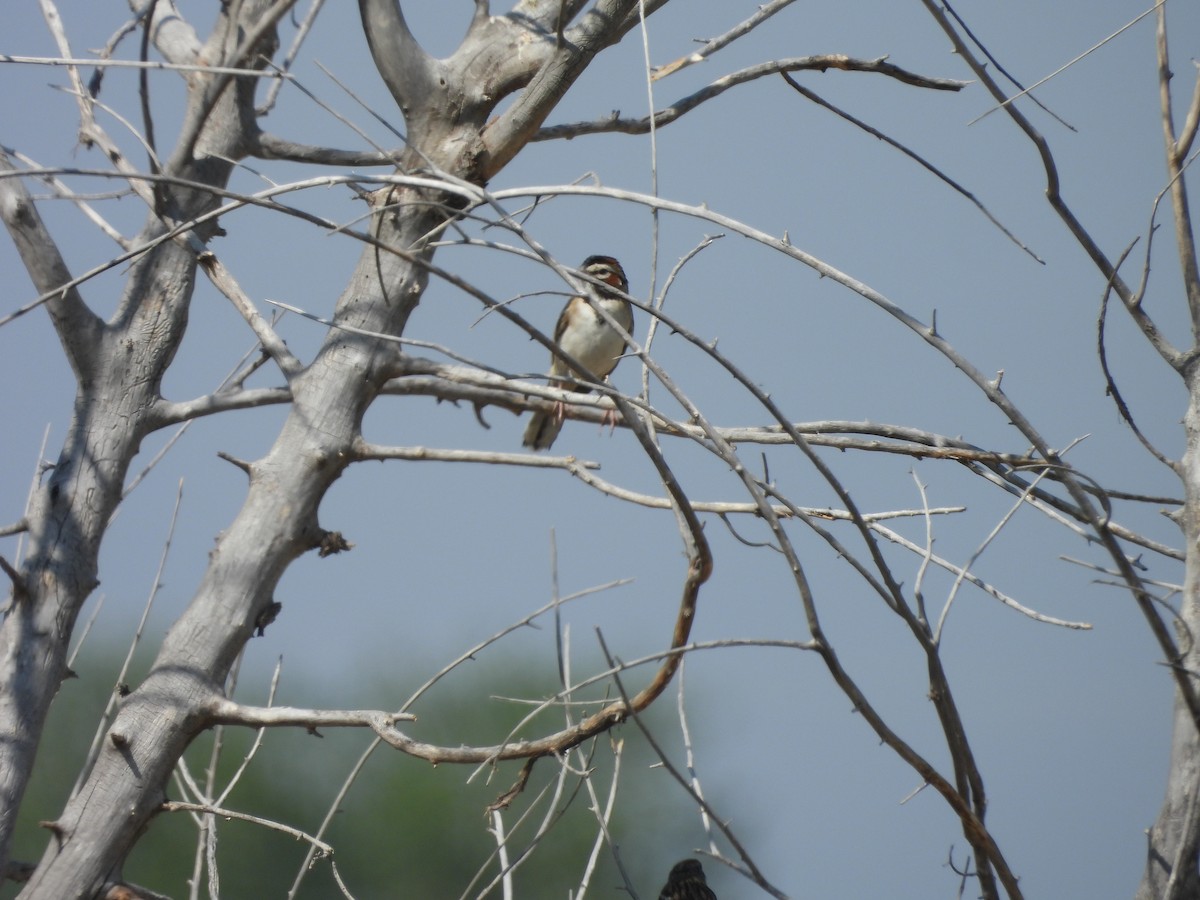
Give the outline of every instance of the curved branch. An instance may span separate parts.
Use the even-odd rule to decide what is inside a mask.
[[[706,823],[715,823],[717,828],[742,860],[747,876],[777,900],[788,900],[787,896],[768,881],[729,824],[704,797],[699,788],[689,746],[688,751],[688,773],[687,777],[673,764],[641,717],[634,715],[634,721],[659,759],[659,763],[690,796],[702,812]],[[617,661],[610,653],[602,634],[597,631],[601,649],[611,669]],[[614,671],[613,679],[622,697],[627,699],[626,691],[618,671]],[[688,737],[686,721],[681,715],[681,726],[687,741]],[[681,685],[680,708],[682,713],[682,689]],[[690,889],[684,888],[687,894],[692,894]]]
[[[1153,444],[1135,423],[1132,412],[1117,385],[1109,365],[1106,342],[1106,328],[1109,299],[1112,289],[1112,280],[1108,279],[1101,300],[1096,329],[1097,333],[1097,354],[1106,387],[1106,394],[1111,397],[1120,417],[1126,423],[1142,446],[1157,460],[1177,475],[1181,474],[1182,469],[1178,462],[1169,458]],[[1134,247],[1132,243],[1117,260],[1116,268],[1118,271]]]
[[[553,734],[532,740],[512,741],[488,747],[445,747],[412,739],[393,727],[377,728],[376,733],[393,748],[433,763],[487,763],[504,760],[529,759],[562,754],[591,738],[625,721],[630,716],[647,708],[666,688],[677,670],[681,655],[672,652],[665,659],[648,685],[627,702],[623,699],[612,703],[574,725]],[[686,644],[695,615],[695,606],[699,588],[711,573],[711,557],[703,553],[692,559],[684,584],[683,595],[670,650],[680,651]],[[704,540],[697,520],[696,529],[692,534]]]
[[[903,619],[926,652],[934,701],[953,757],[956,784],[952,784],[886,724],[839,661],[834,647],[827,641],[817,611],[812,588],[796,550],[767,499],[767,487],[749,472],[735,451],[663,369],[636,341],[614,322],[610,322],[638,358],[704,432],[711,451],[726,463],[757,505],[786,561],[804,610],[807,626],[832,677],[879,737],[941,793],[959,818],[978,858],[988,863],[978,874],[986,896],[995,895],[989,888],[993,870],[1014,900],[1022,896],[1015,877],[983,822],[986,803],[981,779],[937,653],[926,626],[908,608],[901,586],[888,566],[877,541],[846,488],[816,452],[794,430],[774,400],[712,346],[691,339],[738,382],[791,436],[795,445],[844,504],[880,578],[872,579],[864,564],[838,550],[882,595],[885,603]],[[1000,391],[998,382],[990,382],[933,329],[919,326],[914,329],[974,380],[993,404],[1006,411],[1014,425],[1027,435],[1045,458],[1058,458],[1027,420]],[[913,328],[918,320],[874,290],[784,242],[772,244],[839,280]],[[671,490],[675,485],[643,420],[634,416],[634,406],[617,393],[611,396]],[[561,275],[561,267],[501,208],[498,194],[489,196],[488,203],[504,217],[504,223]],[[507,308],[481,296],[488,305],[541,340],[541,336]],[[681,526],[696,535],[693,510],[676,506]],[[639,698],[653,690],[666,670],[666,666]],[[1090,506],[1076,486],[1077,501],[1085,510]],[[1104,537],[1103,525],[1090,518]],[[707,548],[701,544],[694,562]],[[756,231],[739,224],[742,233]],[[832,536],[816,528],[827,541]],[[657,198],[648,198],[648,205],[655,205]]]
[[[681,597],[670,646],[675,649],[687,643],[694,620],[700,588],[710,577],[713,563],[711,551],[698,516],[681,486],[634,406],[617,393],[612,399],[653,465],[671,501],[688,559],[688,567],[682,584]],[[463,749],[448,751],[450,756],[438,756],[441,762],[482,762],[491,759],[525,759],[560,754],[624,721],[631,715],[648,708],[668,686],[678,669],[680,657],[672,655],[664,661],[648,684],[631,699],[614,702],[576,724],[553,734],[535,740],[506,743],[490,749],[482,759]],[[412,741],[392,728],[377,733],[392,746],[418,755],[444,753],[444,749]],[[426,262],[425,269],[458,283],[488,306],[515,321],[521,318],[470,285]],[[577,361],[564,354],[564,358],[580,372],[589,375],[586,367],[574,365]],[[546,338],[534,329],[530,331],[541,341]],[[538,254],[545,254],[544,248],[531,245]]]
[[[791,58],[755,65],[724,76],[704,88],[678,100],[654,114],[653,123],[655,129],[667,125],[704,103],[732,88],[767,76],[796,71],[814,70],[824,72],[830,69],[880,74],[914,86],[937,90],[957,91],[966,86],[967,82],[922,76],[886,62],[886,57],[870,60],[851,58],[841,53]],[[588,134],[616,132],[630,134],[649,133],[652,122],[649,116],[633,119],[623,119],[615,115],[606,119],[552,126],[540,129],[529,140],[536,141],[575,137]]]

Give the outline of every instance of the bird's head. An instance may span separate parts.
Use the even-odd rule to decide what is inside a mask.
[[[579,269],[590,276],[623,292],[628,292],[628,282],[624,270],[618,261],[614,257],[599,255],[588,256]]]

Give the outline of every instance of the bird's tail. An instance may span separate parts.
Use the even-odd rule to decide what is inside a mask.
[[[536,451],[550,449],[562,428],[562,418],[552,413],[535,411],[531,417],[523,436],[523,446]]]

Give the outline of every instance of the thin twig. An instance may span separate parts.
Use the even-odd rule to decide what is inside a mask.
[[[1034,90],[1057,76],[1118,36],[1144,18],[1163,6],[1166,0],[1159,0],[1154,6],[1144,11],[1115,31],[1065,64],[1033,84],[999,103],[994,107],[972,120],[967,125],[973,125],[1000,109],[1006,108],[1016,100]]]
[[[737,869],[765,891],[778,900],[788,900],[787,896],[768,881],[726,821],[719,817],[709,803],[695,791],[689,779],[678,771],[639,714],[634,712],[631,718],[657,756],[661,765],[689,795],[699,808],[703,810],[738,854],[743,864]],[[629,703],[619,672],[622,666],[610,653],[601,632],[597,628],[597,639],[612,673],[612,679],[625,702]]]
[[[267,116],[274,106],[284,79],[290,77],[290,70],[304,42],[310,33],[317,17],[323,7],[325,0],[313,0],[308,11],[300,23],[292,40],[291,45],[278,66],[269,70],[278,76],[271,83],[263,102],[256,111],[259,116]]]
[[[1045,261],[995,217],[991,212],[973,193],[914,151],[860,119],[843,110],[801,85],[785,71],[781,76],[794,90],[806,98],[839,116],[874,137],[888,144],[910,158],[972,203],[978,211],[982,214],[1014,244],[1040,264],[1044,265]]]
[[[950,79],[926,77],[913,73],[887,62],[885,57],[869,60],[853,58],[841,53],[789,58],[750,66],[717,79],[704,88],[680,99],[649,116],[638,118],[622,118],[617,114],[596,120],[543,127],[530,138],[531,142],[573,138],[585,135],[603,133],[646,134],[653,127],[662,128],[710,100],[735,87],[769,76],[791,71],[813,71],[824,72],[830,69],[851,72],[880,74],[913,86],[938,90],[959,91],[967,83]]]
[[[1109,298],[1112,292],[1113,280],[1111,276],[1106,282],[1102,296],[1097,321],[1097,355],[1106,384],[1106,394],[1111,397],[1118,413],[1144,448],[1156,459],[1176,474],[1180,473],[1179,463],[1170,459],[1155,446],[1135,423],[1132,412],[1121,393],[1109,366],[1105,336]],[[1118,271],[1136,244],[1136,239],[1122,252],[1114,268]]]
[[[293,76],[289,73],[270,70],[262,70],[233,67],[209,66],[201,64],[181,64],[150,60],[148,61],[92,58],[58,57],[37,57],[0,54],[0,63],[62,67],[85,66],[95,68],[124,68],[202,73],[285,80],[290,80]]]
[[[332,846],[305,832],[288,825],[231,809],[204,804],[200,804],[181,801],[165,801],[160,808],[163,812],[192,812],[229,819],[236,819],[258,825],[287,834],[299,840],[306,841],[323,856],[330,856],[334,853]]]
[[[1003,65],[987,48],[952,7],[948,0],[943,0],[943,5],[969,38],[975,44],[994,67],[1015,86],[1022,91],[1026,91],[1024,85],[1011,74]],[[1049,108],[1037,98],[1029,94],[1031,100],[1046,113],[1072,132],[1077,132],[1077,129]]]
[[[114,688],[100,717],[87,757],[87,762],[82,766],[70,794],[72,798],[77,795],[91,769],[99,752],[114,709],[121,699],[123,687],[136,650],[142,636],[152,608],[162,586],[162,578],[169,555],[182,501],[184,481],[179,479],[175,501],[154,578],[138,624],[131,638],[126,654],[114,683]]]
[[[779,11],[791,4],[795,0],[772,0],[759,7],[756,13],[718,37],[708,40],[697,50],[665,65],[652,68],[652,78],[656,80],[666,77],[684,68],[703,61],[732,42],[745,35]]]

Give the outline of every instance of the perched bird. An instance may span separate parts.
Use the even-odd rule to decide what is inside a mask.
[[[625,349],[625,341],[583,296],[573,296],[568,300],[555,327],[554,340],[568,354],[601,379],[606,379],[616,366]],[[549,449],[558,435],[565,415],[565,405],[559,401],[552,412],[535,411],[524,433],[523,445],[534,450]],[[627,278],[619,262],[612,257],[596,255],[587,257],[579,270],[625,294],[628,290]],[[584,286],[591,295],[627,332],[632,329],[633,315],[630,303],[611,292],[590,283]],[[591,388],[560,380],[565,377],[584,377],[556,355],[552,359],[549,385],[553,387],[587,394]]]
[[[676,863],[670,871],[667,882],[659,894],[659,900],[716,900],[716,895],[707,885],[705,875],[701,864],[698,860],[690,858]]]

